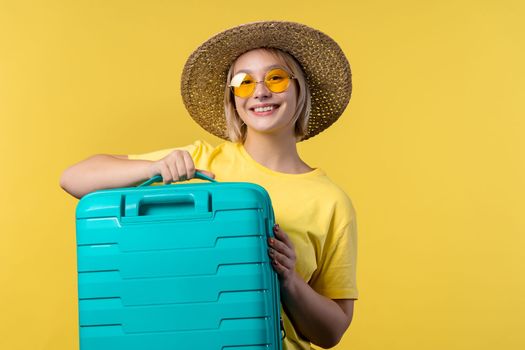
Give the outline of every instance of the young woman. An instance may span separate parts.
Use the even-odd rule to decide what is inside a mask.
[[[298,155],[296,143],[313,136],[330,126],[343,112],[350,98],[351,78],[348,62],[337,44],[323,33],[298,23],[273,21],[245,24],[217,34],[202,45],[188,58],[182,77],[182,96],[190,115],[209,132],[226,140],[215,147],[201,140],[187,146],[137,155],[96,155],[66,169],[61,178],[61,187],[77,198],[97,189],[130,186],[161,173],[165,183],[193,178],[196,169],[221,181],[246,181],[262,185],[271,196],[276,218],[275,239],[269,240],[269,255],[280,280],[284,323],[287,336],[284,341],[284,349],[311,349],[311,343],[324,347],[331,347],[337,344],[350,324],[353,316],[354,301],[358,296],[355,278],[357,241],[355,212],[348,196],[328,178],[321,169],[309,167]]]

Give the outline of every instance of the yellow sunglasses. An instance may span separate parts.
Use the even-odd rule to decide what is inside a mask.
[[[243,98],[247,98],[251,96],[255,90],[256,85],[259,83],[264,82],[267,88],[272,92],[277,93],[281,93],[287,90],[291,79],[297,79],[295,77],[282,68],[274,68],[267,72],[263,81],[256,81],[250,74],[243,72],[236,74],[231,80],[229,87],[232,88],[234,95]]]

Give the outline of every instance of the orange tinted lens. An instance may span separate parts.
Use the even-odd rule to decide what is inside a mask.
[[[242,72],[235,75],[231,80],[230,86],[233,87],[233,91],[236,96],[241,97],[247,97],[252,94],[256,84],[255,80],[248,74]]]
[[[278,93],[285,91],[289,87],[290,78],[289,74],[285,70],[278,68],[273,69],[267,73],[265,79],[265,83],[269,90],[273,92]]]

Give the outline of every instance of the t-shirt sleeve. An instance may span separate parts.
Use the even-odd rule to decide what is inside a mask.
[[[314,290],[327,297],[333,299],[358,299],[358,291],[356,281],[357,241],[357,226],[355,212],[351,204],[347,211],[345,223],[338,229],[336,229],[332,239],[328,240],[317,269],[311,277],[310,284]]]
[[[175,150],[184,150],[188,151],[193,159],[195,159],[197,155],[201,153],[203,147],[210,147],[206,142],[201,140],[198,140],[193,143],[185,146],[180,147],[168,148],[141,154],[132,154],[128,155],[128,159],[137,160],[145,160],[156,161],[162,159],[170,153]]]

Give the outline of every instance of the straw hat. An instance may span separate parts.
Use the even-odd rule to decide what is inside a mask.
[[[327,128],[338,119],[345,109],[350,99],[352,86],[350,66],[342,50],[335,41],[320,31],[299,23],[280,21],[264,21],[240,25],[217,34],[206,41],[191,54],[184,67],[181,80],[181,92],[185,106],[193,119],[203,128],[214,135],[228,140],[224,110],[224,94],[228,70],[237,57],[250,50],[263,47],[277,48],[291,54],[299,63],[303,69],[311,94],[311,109],[307,131],[304,140],[316,135]]]

